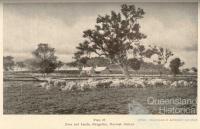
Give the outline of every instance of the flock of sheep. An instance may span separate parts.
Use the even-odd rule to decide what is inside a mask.
[[[100,88],[126,88],[135,87],[139,88],[156,87],[161,87],[159,86],[172,88],[181,87],[192,87],[197,86],[197,82],[195,80],[191,81],[182,80],[172,81],[165,79],[149,79],[137,78],[133,78],[131,79],[108,79],[98,80],[90,79],[83,81],[67,81],[59,79],[46,79],[46,82],[44,82],[40,83],[39,87],[42,87],[46,89],[47,90],[49,90],[53,88],[57,88],[62,91],[74,91],[78,90],[82,91]]]

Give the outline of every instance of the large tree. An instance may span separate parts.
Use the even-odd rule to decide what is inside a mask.
[[[57,68],[58,64],[57,57],[55,55],[55,49],[50,47],[48,44],[40,43],[39,45],[38,43],[38,48],[34,51],[32,52],[35,57],[35,60],[32,62],[35,68],[38,70],[44,75],[52,72]]]
[[[180,72],[179,68],[184,65],[184,62],[181,61],[180,58],[176,58],[170,61],[170,65],[169,65],[172,73],[173,73],[175,77],[177,73],[178,75]]]
[[[157,47],[155,51],[155,52],[158,56],[158,60],[154,61],[158,63],[156,64],[165,65],[168,61],[169,57],[173,56],[175,54],[171,53],[173,52],[171,51],[167,48]]]
[[[142,8],[137,8],[133,5],[127,5],[125,4],[121,6],[121,12],[118,13],[114,11],[111,11],[111,13],[112,14],[103,16],[99,15],[96,20],[96,24],[94,29],[89,29],[83,32],[83,36],[85,39],[81,44],[80,42],[77,48],[78,51],[75,54],[75,59],[80,60],[82,57],[94,54],[98,56],[102,56],[107,58],[111,61],[109,62],[120,65],[123,72],[126,77],[129,77],[128,66],[128,55],[130,54],[134,56],[134,58],[140,58],[142,57],[145,50],[144,46],[140,43],[140,40],[146,38],[146,37],[147,36],[140,32],[140,28],[139,19],[142,19],[145,13]]]
[[[174,55],[171,50],[170,50],[167,48],[153,46],[155,47],[154,48],[149,50],[154,50],[155,54],[159,55],[158,56],[158,59],[153,61],[156,62],[159,66],[160,69],[159,70],[160,76],[162,74],[162,70],[161,70],[168,61],[169,58]]]
[[[8,71],[13,70],[14,64],[15,66],[14,57],[10,56],[6,56],[4,57],[3,58],[3,67],[5,71]]]

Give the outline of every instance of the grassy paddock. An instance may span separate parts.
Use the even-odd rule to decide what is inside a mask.
[[[151,114],[158,114],[159,105],[151,105],[147,104],[147,97],[153,97],[158,99],[163,98],[181,98],[196,99],[197,93],[197,87],[188,87],[171,89],[169,88],[152,88],[154,87],[144,89],[140,88],[129,88],[107,89],[97,89],[89,91],[77,91],[69,92],[65,91],[65,92],[54,89],[47,91],[45,89],[38,87],[39,82],[33,81],[4,81],[4,104],[3,108],[4,114],[128,114],[128,104],[132,102],[132,100],[137,101],[149,110]],[[188,107],[196,107],[196,105],[181,105]],[[179,106],[177,105],[168,105],[171,106]]]

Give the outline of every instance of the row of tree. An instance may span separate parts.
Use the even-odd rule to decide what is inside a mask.
[[[20,68],[21,69],[25,67],[26,66],[24,62],[22,61],[16,62],[14,61],[14,57],[10,56],[4,56],[3,59],[3,67],[5,71],[10,71],[14,69],[14,66],[16,66]]]
[[[38,43],[38,48],[32,52],[34,58],[26,60],[27,61],[21,62],[23,61],[14,63],[14,57],[10,56],[7,56],[3,57],[3,66],[5,71],[8,71],[13,70],[14,66],[16,66],[20,68],[29,67],[29,69],[30,69],[41,72],[43,75],[46,74],[53,72],[57,68],[59,68],[64,65],[64,63],[60,61],[59,62],[56,55],[55,57],[55,48],[51,48],[48,44],[40,43],[39,45]]]
[[[85,40],[76,47],[78,51],[74,55],[75,62],[72,62],[80,67],[84,66],[87,62],[91,55],[94,55],[108,59],[109,59],[110,64],[116,64],[120,66],[125,76],[129,79],[129,75],[128,66],[129,66],[136,70],[140,69],[140,65],[144,58],[151,58],[155,53],[158,57],[158,59],[154,61],[158,64],[164,66],[168,61],[169,57],[174,55],[169,49],[155,46],[151,46],[145,47],[145,45],[140,41],[148,36],[140,32],[140,28],[139,20],[143,18],[145,13],[143,9],[137,8],[133,5],[129,5],[123,4],[121,7],[121,12],[111,11],[111,14],[103,16],[99,15],[96,20],[96,24],[94,28],[83,31],[83,37]],[[170,62],[170,67],[173,73],[176,74],[180,72],[179,68],[184,64],[179,58],[177,58]],[[128,58],[131,54],[132,58]]]
[[[55,69],[58,68],[62,67],[64,64],[63,62],[57,60],[57,58],[55,55],[55,49],[48,46],[48,44],[39,44],[37,49],[31,53],[35,56],[34,57],[33,59],[29,59],[23,62],[24,61],[16,62],[15,64],[14,59],[12,56],[7,56],[3,57],[3,66],[5,71],[8,71],[13,70],[14,66],[16,66],[20,68],[28,67],[30,69],[38,71],[42,73],[43,74],[54,72]],[[88,57],[80,58],[83,60],[77,60],[73,62],[66,64],[69,66],[79,67],[81,71],[82,67],[91,66],[93,67],[98,66],[106,66],[110,65],[110,60],[104,57],[94,57],[88,58],[90,57]],[[171,61],[169,66],[171,70],[174,75],[179,74],[180,72],[179,68],[184,65],[184,62],[180,62],[182,61],[178,58],[176,58]],[[143,61],[136,58],[131,58],[126,62],[128,62],[128,66],[135,70],[139,70]],[[164,65],[163,64],[159,63],[161,62],[166,58],[160,59],[159,57],[157,61],[156,59],[155,62],[159,62],[158,64],[161,64],[160,66]],[[197,72],[197,68],[193,67],[191,69],[195,72]],[[190,69],[186,68],[182,71],[184,72],[188,72],[189,70]],[[165,64],[167,62],[166,60]]]

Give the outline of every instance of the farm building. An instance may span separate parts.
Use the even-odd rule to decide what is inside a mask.
[[[79,74],[80,72],[79,68],[75,67],[73,67],[69,66],[65,64],[61,67],[56,69],[55,71],[56,73],[60,73],[73,74]]]
[[[89,75],[87,76],[91,75],[94,75],[95,74],[95,70],[94,67],[83,67],[81,72],[79,73],[82,75]]]
[[[80,70],[76,67],[71,67],[65,64],[61,67],[56,69],[58,71],[67,71]]]
[[[99,74],[103,72],[104,70],[104,72],[109,70],[106,68],[108,67],[96,67],[95,69],[95,73]]]

